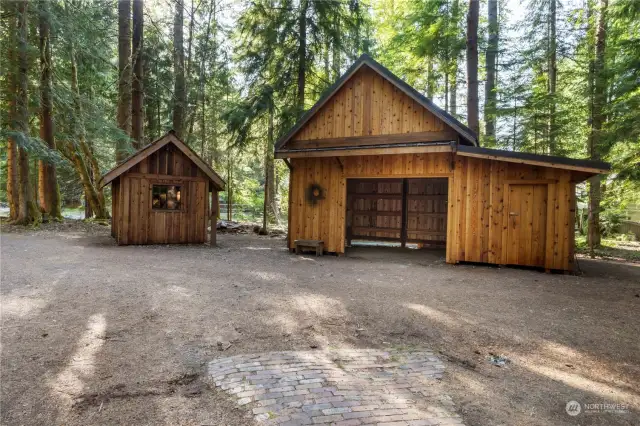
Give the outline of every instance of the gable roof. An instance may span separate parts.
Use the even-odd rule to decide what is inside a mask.
[[[133,167],[141,161],[160,149],[170,143],[174,144],[177,148],[199,167],[210,179],[218,191],[223,191],[225,188],[225,181],[205,162],[187,145],[175,136],[174,131],[170,130],[168,133],[142,148],[103,175],[99,187],[103,187],[111,182],[116,178]]]
[[[276,152],[281,149],[344,85],[356,72],[364,66],[367,66],[376,72],[404,93],[444,122],[459,134],[464,140],[473,145],[478,146],[477,135],[469,128],[463,124],[453,116],[436,105],[429,99],[394,74],[388,69],[376,61],[366,54],[362,54],[354,63],[325,93],[298,121],[291,129],[291,130],[277,141],[275,145]]]

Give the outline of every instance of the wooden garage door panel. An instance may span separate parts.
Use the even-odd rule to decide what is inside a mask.
[[[348,234],[347,239],[376,240],[382,239],[386,240],[441,244],[446,242],[448,182],[447,178],[417,178],[415,179],[350,179],[348,183],[348,205],[347,226]],[[403,218],[405,224],[403,229]]]
[[[351,231],[354,239],[400,239],[401,235],[402,191],[402,179],[354,179],[349,181],[349,191],[351,215]]]
[[[407,210],[407,239],[410,241],[420,241],[445,242],[446,238],[447,205],[448,189],[448,180],[445,178],[431,178],[427,179],[408,179]]]

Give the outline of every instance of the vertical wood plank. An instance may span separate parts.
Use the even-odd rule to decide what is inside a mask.
[[[128,236],[129,232],[130,206],[131,202],[130,191],[130,179],[125,175],[121,177],[121,182],[123,191],[122,204],[122,215],[123,219],[121,222],[120,233],[120,237],[119,244],[128,244],[129,240]]]

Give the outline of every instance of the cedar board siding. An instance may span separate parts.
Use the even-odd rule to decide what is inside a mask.
[[[116,237],[118,244],[156,244],[201,243],[206,242],[209,214],[209,200],[210,182],[208,177],[187,157],[171,143],[141,161],[113,181],[113,214],[112,231]],[[151,206],[151,193],[154,184],[181,185],[181,201],[184,207],[179,211],[153,210]],[[217,198],[216,190],[213,196]]]
[[[538,265],[547,269],[573,270],[575,193],[575,184],[572,180],[571,172],[566,170],[475,158],[457,156],[453,180],[453,191],[449,201],[449,221],[456,225],[449,229],[449,241],[447,245],[447,262],[454,263],[465,261],[498,264],[528,264],[527,260],[532,258],[528,251],[536,251],[536,246],[544,244],[544,255]],[[509,204],[510,185],[536,185],[537,190],[546,188],[546,197],[540,197],[541,201],[530,206],[526,222],[532,229],[536,228],[537,221],[545,222],[544,230],[529,233],[530,240],[518,241],[510,236],[508,227],[512,226]],[[520,262],[509,262],[508,252],[520,251]]]
[[[309,140],[377,135],[403,134],[421,132],[442,132],[442,140],[456,140],[456,133],[444,122],[404,93],[397,87],[367,66],[362,66],[293,137],[292,141]]]
[[[312,239],[323,240],[327,252],[345,253],[346,180],[350,178],[448,178],[448,197],[446,258],[448,263],[471,262],[507,264],[507,252],[514,249],[509,229],[513,219],[509,215],[509,193],[511,185],[522,184],[535,186],[535,201],[530,212],[522,214],[522,225],[538,231],[524,234],[531,236],[514,242],[521,253],[522,264],[534,263],[547,269],[572,270],[574,243],[573,223],[575,207],[575,188],[570,171],[491,160],[458,156],[454,157],[455,167],[451,170],[452,154],[444,153],[412,154],[342,157],[292,158],[290,223],[289,247],[294,248],[295,239]],[[324,190],[324,199],[313,205],[306,201],[305,192],[311,183],[319,184]],[[544,253],[543,258],[529,252]],[[518,200],[510,200],[517,205]]]

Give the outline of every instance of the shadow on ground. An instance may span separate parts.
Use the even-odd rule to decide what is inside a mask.
[[[244,235],[220,235],[218,248],[199,246],[116,247],[105,234],[2,235],[2,424],[64,423],[69,424],[123,423],[160,424],[248,424],[247,411],[205,381],[205,365],[213,359],[241,354],[291,350],[428,347],[447,363],[442,383],[467,425],[526,424],[637,424],[640,414],[640,379],[637,312],[640,301],[640,269],[636,265],[580,260],[584,276],[550,275],[533,271],[445,264],[441,253],[429,251],[358,250],[342,258],[289,255],[282,240]],[[566,415],[565,406],[570,399],[584,403],[618,403],[627,407],[625,412]],[[504,367],[495,367],[488,359],[500,355],[509,360]]]

